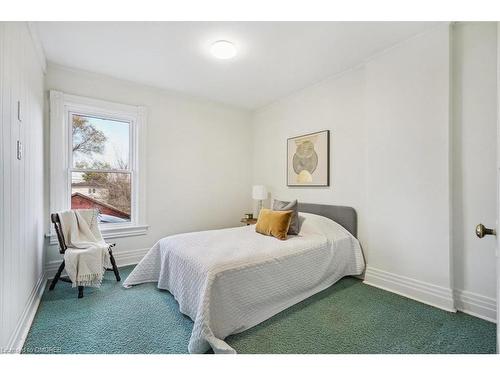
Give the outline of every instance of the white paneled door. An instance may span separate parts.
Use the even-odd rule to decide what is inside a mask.
[[[500,222],[500,150],[500,91],[499,93],[500,81],[500,21],[497,24],[497,104],[497,167],[497,231],[498,229],[498,225]],[[498,324],[500,324],[500,239],[499,241],[500,236],[497,236],[497,246],[496,250],[497,262],[497,353],[500,353],[500,333],[498,328]]]
[[[476,228],[476,235],[480,238],[489,235],[496,235],[496,254],[497,270],[496,274],[497,282],[497,328],[497,353],[500,353],[500,333],[498,327],[499,322],[500,324],[500,225],[499,227],[500,221],[500,93],[499,89],[500,85],[500,22],[497,22],[497,154],[496,152],[497,158],[496,162],[497,168],[497,202],[496,200],[497,215],[495,228],[487,228],[482,224],[478,224]]]
[[[497,104],[497,173],[497,232],[500,221],[500,94],[499,90],[500,84],[500,22],[497,22]],[[497,245],[496,250],[497,262],[497,353],[500,353],[500,333],[498,328],[498,324],[500,324],[500,236],[497,236]]]

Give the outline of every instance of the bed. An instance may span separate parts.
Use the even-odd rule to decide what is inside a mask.
[[[357,228],[356,211],[351,207],[310,204],[299,204],[300,233],[283,241],[256,233],[254,226],[249,226],[180,234],[166,237],[157,242],[134,269],[124,283],[125,287],[147,282],[156,282],[158,288],[168,290],[178,302],[180,311],[191,318],[194,323],[188,347],[189,353],[204,353],[211,348],[216,353],[236,353],[224,340],[227,336],[244,331],[262,322],[283,310],[329,287],[345,276],[362,274],[365,265],[360,245],[356,238]]]

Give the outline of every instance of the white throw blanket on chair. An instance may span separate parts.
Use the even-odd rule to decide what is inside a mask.
[[[72,287],[83,286],[99,287],[106,268],[110,267],[109,245],[105,243],[98,227],[97,221],[98,211],[93,209],[80,209],[61,212],[58,213],[60,219],[62,231],[67,247],[64,254],[65,268],[68,275],[72,282]]]

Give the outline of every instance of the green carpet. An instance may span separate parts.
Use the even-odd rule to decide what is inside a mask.
[[[496,349],[496,325],[492,323],[461,313],[449,313],[385,291],[365,285],[355,278],[344,278],[332,287],[286,310],[253,328],[244,332],[227,338],[227,342],[240,353],[494,353]],[[170,293],[157,289],[154,283],[145,284],[126,289],[114,281],[112,273],[107,272],[101,289],[85,288],[85,298],[78,300],[76,290],[66,283],[59,282],[53,292],[46,290],[23,348],[26,353],[186,353],[193,322],[179,312],[178,305]],[[121,271],[123,281],[133,267],[125,267]]]

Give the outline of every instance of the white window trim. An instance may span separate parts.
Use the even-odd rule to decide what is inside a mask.
[[[101,231],[105,239],[140,235],[146,234],[148,227],[146,220],[146,159],[145,150],[147,117],[146,108],[142,106],[136,106],[121,104],[68,94],[59,91],[51,90],[50,95],[50,212],[53,213],[69,209],[70,205],[71,182],[69,178],[70,144],[71,140],[69,128],[69,113],[74,112],[111,118],[131,122],[131,168],[133,172],[132,186],[131,221],[125,224],[100,224]],[[50,244],[57,244],[57,238],[51,225],[50,234]]]

